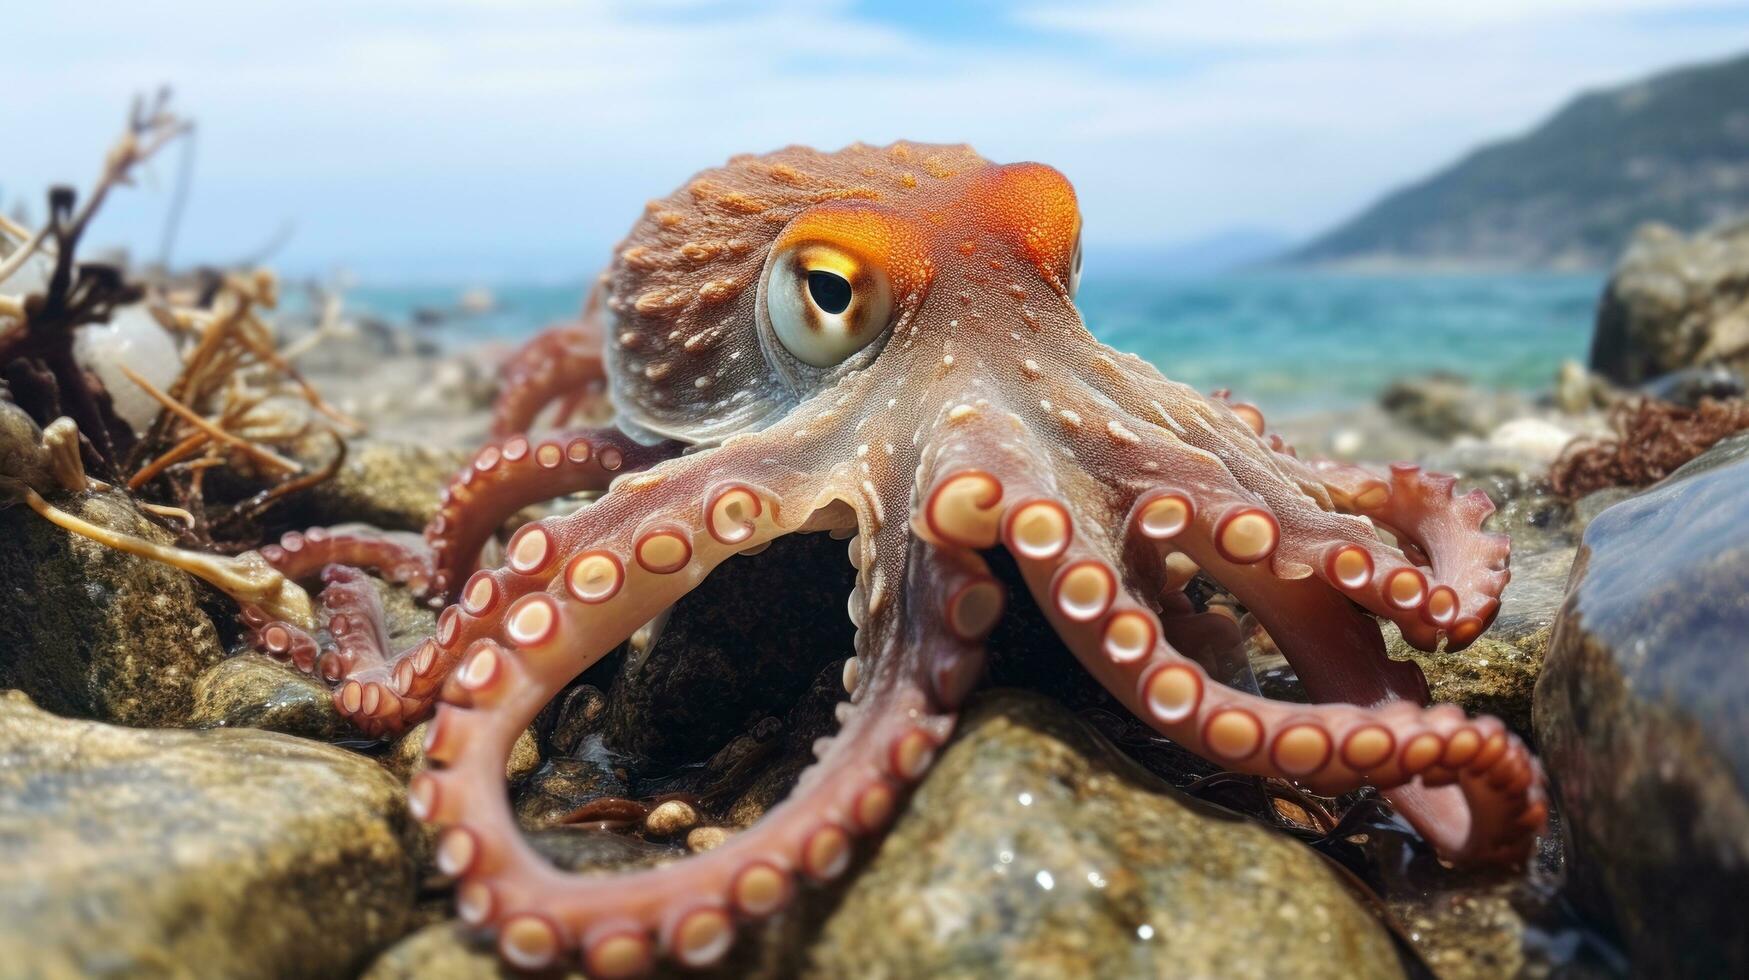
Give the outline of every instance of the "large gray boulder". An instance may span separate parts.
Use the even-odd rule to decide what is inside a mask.
[[[1648,225],[1638,232],[1612,274],[1601,302],[1590,355],[1590,368],[1617,384],[1637,385],[1669,373],[1701,365],[1718,364],[1749,376],[1749,220],[1686,238],[1666,225]]]
[[[1617,921],[1637,966],[1651,975],[1743,975],[1749,971],[1749,933],[1742,928],[1742,910],[1749,901],[1749,652],[1749,434],[1726,440],[1650,490],[1601,512],[1585,530],[1571,589],[1556,625],[1535,698],[1535,725],[1545,764],[1554,778],[1570,835],[1574,897]]]

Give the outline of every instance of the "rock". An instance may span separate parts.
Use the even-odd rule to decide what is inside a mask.
[[[1447,374],[1432,374],[1423,376],[1400,379],[1390,384],[1379,396],[1380,406],[1395,419],[1411,428],[1440,439],[1449,439],[1459,435],[1484,435],[1502,421],[1515,415],[1521,399],[1508,393],[1485,391],[1474,386],[1467,379]]]
[[[202,732],[144,731],[54,717],[15,692],[0,696],[0,831],[0,959],[9,975],[53,977],[101,975],[321,976],[353,973],[410,926],[415,894],[414,834],[401,785],[373,762],[340,749],[272,733],[243,729]]]
[[[186,573],[152,560],[125,554],[58,528],[22,506],[0,510],[0,687],[21,689],[50,712],[140,726],[181,726],[188,720],[196,677],[225,657],[213,624],[201,607],[201,587]],[[123,492],[109,491],[57,502],[64,509],[91,522],[168,544],[173,536],[145,516]]]
[[[857,874],[805,959],[802,975],[825,977],[1018,976],[1400,976],[1401,967],[1388,934],[1317,855],[1286,837],[1180,795],[1130,763],[1053,702],[1033,695],[999,691],[978,699],[962,721],[962,733],[944,752],[871,862]]]
[[[1570,532],[1577,536],[1582,535],[1596,517],[1614,505],[1632,497],[1640,492],[1638,488],[1626,487],[1609,487],[1590,493],[1574,502],[1571,509]]]
[[[1578,416],[1552,416],[1543,413],[1520,415],[1506,419],[1490,429],[1484,438],[1464,435],[1417,457],[1426,468],[1463,477],[1507,480],[1521,488],[1528,489],[1544,485],[1550,465],[1574,438],[1608,431],[1603,414],[1593,412]]]
[[[1741,910],[1749,890],[1749,680],[1743,657],[1749,624],[1749,434],[1724,441],[1653,488],[1603,511],[1587,527],[1569,595],[1560,614],[1536,694],[1535,727],[1569,827],[1574,898],[1618,922],[1638,971],[1651,975],[1741,975],[1749,970],[1749,935],[1741,927]]]
[[[870,862],[849,874],[847,883],[797,903],[762,926],[743,931],[729,959],[714,975],[757,977],[1023,977],[1168,975],[1393,977],[1403,975],[1390,937],[1320,857],[1289,838],[1178,794],[1124,759],[1061,707],[1036,695],[1003,690],[978,697],[953,742]],[[387,952],[363,975],[369,980],[506,976],[489,947],[465,930],[446,923],[422,929]],[[689,975],[666,963],[661,976]]]
[[[466,451],[433,449],[419,444],[352,440],[347,459],[335,477],[313,488],[287,509],[284,520],[290,526],[325,525],[358,522],[389,530],[421,531],[439,506],[439,497],[451,479],[471,457]],[[325,459],[333,450],[325,443],[308,451],[309,458]]]
[[[505,966],[491,944],[481,940],[459,923],[445,922],[425,927],[399,942],[380,957],[362,974],[361,980],[479,980],[484,977],[517,980],[528,975]],[[581,977],[580,973],[568,971],[554,976]]]
[[[578,683],[561,695],[557,703],[553,727],[546,740],[555,755],[570,756],[583,750],[584,743],[594,734],[606,708],[606,698],[601,690],[591,685]]]
[[[1487,438],[1489,445],[1539,463],[1545,471],[1577,433],[1547,420],[1530,417],[1521,417],[1504,422],[1491,431]]]
[[[328,686],[312,677],[261,654],[243,654],[228,659],[202,673],[195,683],[193,708],[188,720],[191,726],[207,728],[226,727],[263,729],[329,742],[355,733],[335,708]]]
[[[543,762],[516,791],[515,810],[525,826],[542,826],[560,822],[579,807],[604,797],[625,798],[630,795],[624,758],[603,746],[597,738],[592,738],[575,757],[551,758]]]
[[[1497,511],[1484,525],[1486,532],[1507,534],[1512,542],[1513,558],[1515,565],[1523,556],[1561,549],[1571,550],[1576,541],[1573,525],[1574,513],[1572,505],[1563,498],[1546,491],[1546,485],[1539,485],[1535,488],[1522,490],[1497,502]],[[1493,488],[1488,486],[1490,497],[1494,496]]]
[[[645,656],[626,655],[610,689],[600,731],[613,749],[668,764],[693,763],[744,730],[751,719],[796,701],[822,666],[853,650],[855,629],[842,607],[854,584],[854,570],[846,558],[846,544],[823,533],[781,537],[760,555],[734,557],[675,605],[654,647]]]
[[[381,760],[383,766],[404,782],[425,765],[424,742],[430,722],[426,721],[415,726],[399,738]],[[538,768],[541,762],[537,741],[532,730],[525,730],[513,744],[506,766],[506,781],[514,782],[527,776]]]
[[[661,838],[677,836],[692,829],[699,822],[699,814],[691,805],[681,800],[668,800],[656,806],[645,818],[644,829],[649,836]]]
[[[1615,396],[1614,387],[1606,380],[1593,374],[1575,360],[1566,359],[1559,365],[1553,391],[1553,400],[1556,407],[1565,414],[1580,414],[1607,407]]]
[[[1373,401],[1333,410],[1268,418],[1266,423],[1302,456],[1316,456],[1354,462],[1418,459],[1445,444],[1445,440],[1437,439],[1407,425]]]
[[[685,843],[690,852],[699,853],[713,849],[725,843],[732,835],[732,831],[728,828],[717,826],[694,827],[687,835]]]
[[[1635,236],[1606,285],[1591,346],[1590,367],[1618,384],[1636,385],[1663,374],[1699,365],[1720,364],[1742,375],[1749,371],[1749,222],[1740,222],[1685,238],[1672,228],[1655,224],[1644,227]]]
[[[326,342],[298,359],[310,379],[331,403],[348,414],[368,421],[373,438],[391,443],[426,446],[434,449],[472,451],[488,436],[487,411],[498,391],[497,366],[504,353],[494,349],[476,349],[446,354],[431,347],[412,330],[384,330],[381,335],[395,350],[366,352],[317,364],[310,355],[322,357]]]
[[[1744,397],[1747,388],[1744,376],[1718,365],[1709,365],[1683,369],[1654,379],[1641,387],[1642,393],[1659,400],[1673,402],[1688,408],[1696,408],[1704,398],[1723,400]]]
[[[1512,578],[1502,596],[1502,607],[1492,627],[1461,652],[1425,652],[1411,648],[1393,624],[1384,629],[1389,654],[1395,658],[1412,660],[1421,667],[1428,680],[1433,701],[1459,703],[1468,713],[1492,713],[1521,735],[1530,736],[1533,697],[1575,553],[1572,547],[1512,555]]]
[[[678,847],[646,841],[611,830],[586,827],[557,826],[524,831],[530,846],[557,869],[584,872],[605,872],[648,867],[659,862],[683,857],[686,852]]]

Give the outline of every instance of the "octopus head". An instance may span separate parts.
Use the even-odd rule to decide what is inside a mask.
[[[899,143],[883,150],[857,145],[831,155],[794,147],[766,157],[742,158],[698,176],[679,193],[651,204],[607,273],[608,305],[616,325],[608,346],[614,394],[622,419],[647,432],[703,443],[764,426],[852,372],[867,368],[895,343],[902,349],[950,347],[956,329],[975,330],[997,308],[1011,311],[1012,326],[1054,318],[1078,321],[1070,303],[1079,281],[1081,219],[1073,189],[1062,173],[1041,164],[992,165],[965,147],[933,147]]]

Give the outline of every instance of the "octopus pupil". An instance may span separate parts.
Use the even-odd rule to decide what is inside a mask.
[[[852,288],[850,283],[843,277],[831,272],[817,270],[808,272],[808,287],[810,295],[815,304],[825,313],[836,315],[844,312],[850,304],[852,297]]]

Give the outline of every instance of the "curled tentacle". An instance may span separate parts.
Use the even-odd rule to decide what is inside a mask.
[[[383,611],[374,587],[356,571],[371,570],[436,602],[452,599],[462,578],[472,569],[482,544],[512,514],[531,503],[577,491],[603,488],[614,478],[675,454],[677,445],[642,446],[612,429],[569,432],[535,440],[520,435],[485,447],[451,483],[424,537],[351,525],[289,533],[260,551],[267,563],[293,581],[322,577],[317,626],[267,616],[247,603],[243,611],[256,647],[336,684],[333,698],[339,712],[367,735],[393,735],[422,720],[460,657],[460,650],[427,640],[401,651],[391,650],[383,626]],[[543,540],[526,534],[512,539],[512,560],[526,560],[528,547]]]
[[[1038,604],[1081,662],[1136,714],[1184,746],[1240,771],[1298,779],[1332,794],[1370,784],[1389,791],[1418,829],[1446,856],[1469,861],[1524,855],[1546,812],[1540,776],[1523,745],[1493,718],[1467,719],[1451,705],[1422,709],[1427,690],[1417,668],[1386,659],[1377,625],[1306,569],[1295,578],[1281,575],[1285,542],[1270,498],[1249,494],[1212,455],[1138,423],[1117,437],[1171,476],[1173,486],[1118,497],[1131,502],[1126,519],[1113,521],[1076,512],[1099,498],[1062,492],[1057,481],[1081,472],[1038,466],[1047,455],[1001,413],[975,406],[964,415],[968,438],[944,440],[928,477],[923,528],[938,537],[970,546],[988,545],[992,527],[1015,558]],[[1211,683],[1204,667],[1172,647],[1154,610],[1134,596],[1170,579],[1165,566],[1123,560],[1137,542],[1182,552],[1253,608],[1301,674],[1318,705],[1282,704]],[[1101,444],[1080,442],[1074,458],[1083,462],[1098,457]],[[1121,489],[1137,481],[1132,472],[1110,482]],[[1337,528],[1345,521],[1311,507]],[[1122,471],[1130,460],[1109,464]]]
[[[335,684],[333,699],[339,713],[367,735],[391,736],[420,721],[433,703],[435,691],[429,687],[394,690],[389,683],[397,670],[407,672],[422,661],[433,671],[448,665],[433,664],[428,642],[404,651],[393,651],[384,628],[384,615],[377,588],[363,573],[371,570],[386,580],[408,586],[415,594],[429,593],[436,578],[431,551],[417,534],[381,531],[356,524],[285,533],[277,543],[259,549],[268,564],[296,582],[319,577],[322,585],[316,605],[317,624],[314,632],[300,623],[272,617],[246,602],[242,613],[254,647]]]
[[[435,574],[430,550],[418,535],[404,532],[382,531],[365,525],[350,524],[286,533],[278,542],[259,548],[260,555],[273,567],[289,578],[301,581],[312,578],[328,565],[344,565],[373,570],[389,581],[405,585],[415,592],[426,592],[431,586]]]
[[[1028,558],[1037,550],[1008,543],[1034,596],[1058,632],[1085,667],[1140,718],[1180,744],[1238,771],[1299,780],[1324,793],[1339,793],[1367,784],[1389,790],[1417,781],[1426,787],[1456,784],[1462,799],[1437,806],[1419,805],[1427,790],[1403,795],[1405,814],[1444,855],[1459,860],[1522,858],[1546,814],[1540,778],[1524,745],[1494,718],[1467,719],[1451,705],[1424,709],[1412,701],[1300,704],[1274,702],[1212,683],[1201,665],[1177,652],[1165,639],[1153,612],[1136,599],[1087,521],[1078,519],[1055,559]],[[1295,622],[1289,636],[1311,638],[1325,667],[1316,675],[1350,681],[1354,664],[1345,650],[1378,647],[1377,629],[1334,596],[1316,596],[1314,582],[1287,583],[1314,599],[1290,612],[1324,611],[1318,623]],[[1260,581],[1267,573],[1222,557],[1213,541],[1195,549],[1225,585],[1227,572]],[[1217,523],[1205,519],[1201,531],[1213,540]],[[1275,602],[1282,584],[1274,583],[1270,595]],[[1143,519],[1139,511],[1134,520],[1139,535]],[[1315,698],[1331,691],[1312,689]]]
[[[591,975],[622,976],[649,969],[658,948],[687,965],[706,966],[727,952],[736,922],[774,912],[794,891],[798,879],[829,880],[849,866],[853,835],[880,830],[892,814],[904,785],[919,778],[952,725],[950,711],[982,670],[981,642],[1001,609],[1000,591],[976,555],[907,541],[904,522],[879,523],[863,510],[858,523],[878,543],[852,545],[867,584],[859,608],[858,654],[844,671],[853,698],[840,733],[819,747],[821,761],[802,775],[792,796],[754,827],[679,865],[615,876],[580,876],[554,870],[521,839],[502,792],[503,761],[516,734],[569,679],[648,618],[651,609],[674,602],[720,560],[797,529],[833,498],[820,484],[787,495],[742,482],[722,484],[715,468],[682,459],[651,472],[668,483],[665,500],[690,499],[694,511],[656,507],[643,532],[627,541],[616,534],[619,522],[656,492],[615,487],[601,502],[546,530],[555,552],[543,568],[558,568],[558,554],[568,555],[554,590],[523,589],[519,600],[500,588],[527,574],[509,570],[475,575],[486,604],[472,603],[467,623],[447,628],[451,643],[467,642],[468,653],[432,726],[427,755],[440,767],[419,777],[411,792],[417,814],[445,826],[439,865],[462,880],[457,893],[463,918],[496,928],[503,954],[518,966],[541,967],[576,947]],[[658,540],[685,514],[696,518],[688,548]],[[899,589],[872,587],[878,572],[904,584]]]
[[[1455,649],[1473,640],[1498,611],[1498,595],[1506,581],[1506,542],[1478,529],[1492,507],[1473,495],[1453,501],[1450,480],[1403,467],[1390,487],[1373,476],[1361,499],[1387,508],[1400,501],[1405,539],[1398,546],[1380,540],[1371,521],[1350,514],[1343,492],[1288,452],[1278,451],[1252,427],[1262,422],[1219,402],[1204,402],[1183,386],[1153,374],[1151,380],[1119,369],[1115,361],[1107,373],[1118,380],[1119,395],[1143,401],[1146,413],[1134,419],[1134,446],[1145,446],[1151,469],[1134,471],[1127,478],[1152,480],[1167,492],[1193,490],[1212,494],[1225,522],[1217,528],[1216,542],[1232,558],[1248,562],[1267,560],[1279,578],[1290,580],[1314,574],[1369,611],[1397,623],[1408,641],[1420,649],[1436,649],[1443,635]],[[1089,388],[1090,412],[1123,413],[1123,398],[1115,402]],[[1417,531],[1437,556],[1430,565],[1415,559],[1433,557],[1420,546]],[[1352,466],[1342,472],[1366,473]]]
[[[1431,581],[1438,583],[1428,594],[1425,617],[1442,624],[1451,651],[1467,646],[1491,624],[1499,609],[1499,598],[1509,580],[1510,541],[1504,535],[1485,533],[1480,529],[1495,507],[1484,491],[1477,489],[1462,496],[1453,495],[1453,477],[1424,471],[1412,464],[1393,464],[1388,478],[1381,478],[1360,466],[1324,460],[1294,462],[1321,481],[1341,510],[1367,517],[1421,554],[1429,565]],[[1444,603],[1452,604],[1452,612],[1444,612]]]
[[[1401,609],[1398,596],[1424,595],[1424,604],[1414,620],[1373,609],[1397,622],[1408,639],[1421,649],[1433,649],[1443,631],[1449,651],[1465,648],[1491,624],[1499,609],[1499,598],[1509,580],[1510,541],[1503,535],[1482,532],[1482,527],[1495,505],[1480,488],[1460,497],[1453,494],[1454,478],[1407,463],[1392,464],[1387,478],[1358,465],[1323,459],[1302,460],[1277,435],[1266,433],[1263,415],[1254,406],[1228,401],[1222,391],[1216,398],[1273,450],[1276,464],[1316,500],[1329,499],[1328,509],[1366,517],[1398,538],[1399,549],[1431,572],[1420,581],[1405,573],[1394,587],[1387,583],[1392,605]],[[1339,585],[1364,575],[1372,556],[1353,552],[1332,552],[1325,577]]]
[[[483,544],[512,515],[529,505],[573,493],[605,489],[611,480],[624,473],[636,472],[679,453],[681,446],[673,441],[644,446],[612,428],[575,430],[538,437],[516,435],[487,445],[454,477],[441,496],[439,509],[425,531],[436,562],[433,593],[453,600],[454,591],[474,568]]]
[[[492,435],[499,440],[530,431],[541,411],[556,401],[561,404],[554,425],[564,426],[585,402],[604,399],[606,383],[602,357],[602,341],[597,297],[593,293],[581,320],[552,327],[536,335],[508,359],[501,368],[501,388],[492,413]]]

